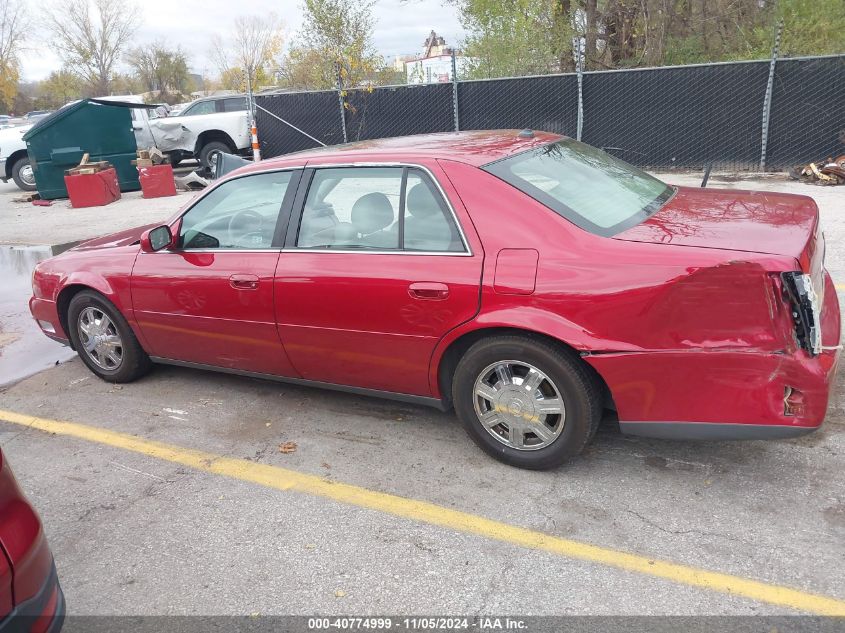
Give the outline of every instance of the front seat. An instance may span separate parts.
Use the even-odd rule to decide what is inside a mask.
[[[444,251],[461,250],[455,248],[456,237],[449,225],[439,204],[425,183],[417,183],[407,193],[406,205],[409,216],[405,218],[404,239],[405,248],[414,250],[427,251]]]
[[[351,221],[361,237],[360,241],[362,246],[369,246],[377,248],[398,248],[398,233],[386,229],[393,223],[395,218],[393,208],[387,196],[379,192],[372,192],[361,197],[354,204],[351,211]]]

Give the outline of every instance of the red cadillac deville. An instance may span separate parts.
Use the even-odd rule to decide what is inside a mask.
[[[39,517],[23,495],[0,449],[0,633],[58,633],[63,626],[65,607],[63,594],[58,582],[54,563]]]
[[[514,466],[539,469],[552,467],[579,453],[593,436],[604,409],[616,410],[622,433],[675,439],[791,438],[817,429],[824,419],[839,352],[840,312],[832,281],[825,268],[817,205],[808,196],[674,187],[588,145],[550,133],[508,130],[450,133],[370,141],[304,152],[240,168],[208,189],[167,222],[93,240],[37,265],[30,308],[45,333],[76,348],[85,364],[105,381],[128,382],[145,374],[154,363],[172,363],[454,408],[472,439],[486,452]]]

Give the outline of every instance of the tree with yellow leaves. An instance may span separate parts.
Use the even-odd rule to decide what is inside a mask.
[[[0,111],[10,107],[17,93],[17,87],[20,76],[20,55],[27,36],[28,22],[28,16],[22,3],[18,0],[1,0],[0,5]]]
[[[378,78],[383,61],[375,50],[372,39],[374,20],[372,13],[374,0],[303,0],[304,22],[300,39],[291,49],[282,66],[283,83],[290,87],[317,89],[328,89],[337,87],[339,70],[343,89],[379,83]]]

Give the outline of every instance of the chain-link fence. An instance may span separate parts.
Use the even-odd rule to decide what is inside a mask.
[[[581,75],[580,104],[578,74],[569,74],[332,91],[269,94],[256,97],[257,121],[263,156],[270,157],[312,147],[366,139],[455,130],[525,128],[556,132],[576,138],[581,128],[581,140],[611,152],[632,163],[651,168],[700,169],[712,164],[718,170],[780,169],[845,153],[845,55],[828,56],[710,64],[639,69],[585,72]]]

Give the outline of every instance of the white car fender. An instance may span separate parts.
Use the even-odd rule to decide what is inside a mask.
[[[22,137],[34,125],[23,125],[0,130],[0,180],[6,180],[6,163],[8,159],[20,151],[26,152],[27,147]],[[11,164],[7,167],[11,170]]]
[[[225,133],[231,138],[237,149],[241,150],[250,147],[251,140],[248,126],[248,114],[245,110],[238,112],[225,112],[192,116],[177,116],[150,120],[150,125],[154,135],[158,148],[164,151],[180,150],[190,152],[194,152],[197,140],[203,132],[218,131]]]

